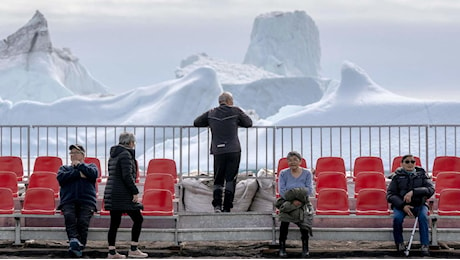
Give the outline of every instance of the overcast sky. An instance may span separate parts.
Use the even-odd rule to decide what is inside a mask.
[[[193,53],[205,52],[211,57],[241,64],[249,44],[251,30],[255,17],[266,12],[304,10],[316,23],[320,31],[322,75],[327,78],[340,79],[340,69],[344,60],[348,60],[362,67],[377,84],[395,93],[430,99],[457,100],[460,95],[459,63],[460,59],[460,1],[451,0],[283,0],[110,0],[1,0],[0,5],[0,39],[4,39],[25,24],[33,15],[36,10],[42,12],[47,20],[53,45],[58,48],[68,47],[95,78],[110,88],[113,93],[119,93],[132,88],[149,85],[174,78],[174,71],[181,61]]]

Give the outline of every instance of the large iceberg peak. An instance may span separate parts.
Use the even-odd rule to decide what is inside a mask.
[[[50,37],[46,19],[42,13],[36,11],[32,18],[22,27],[2,41],[0,41],[0,94],[2,99],[17,102],[24,100],[43,102],[53,102],[59,99],[73,95],[100,96],[109,94],[107,87],[95,80],[86,69],[78,62],[78,58],[71,53],[70,49],[66,48],[60,49],[53,47]]]
[[[0,43],[0,58],[5,58],[13,56],[20,54],[28,53],[37,51],[41,51],[52,52],[52,45],[49,34],[48,29],[47,22],[45,18],[42,13],[37,10],[32,18],[22,27],[14,33],[8,37]]]
[[[251,34],[251,40],[244,61],[245,64],[251,64],[268,71],[285,76],[301,76],[318,77],[320,69],[320,59],[321,53],[320,48],[319,31],[313,19],[303,11],[296,11],[292,12],[273,12],[257,16],[254,22]]]

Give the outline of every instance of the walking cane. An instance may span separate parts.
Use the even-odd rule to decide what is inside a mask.
[[[413,227],[411,235],[408,246],[407,247],[405,251],[404,252],[405,256],[409,256],[409,253],[413,239],[415,233],[416,227],[418,220],[418,214],[416,218],[415,217],[415,222]]]

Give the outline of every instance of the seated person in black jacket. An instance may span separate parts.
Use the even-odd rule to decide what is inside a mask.
[[[406,216],[414,217],[418,217],[421,248],[421,252],[423,256],[429,256],[429,246],[428,207],[425,201],[434,194],[434,188],[432,183],[423,168],[415,166],[415,158],[411,155],[403,155],[401,162],[401,167],[396,170],[387,189],[387,199],[391,206],[394,212],[393,223],[393,235],[397,250],[401,252],[405,251],[406,247],[403,240],[403,221]]]
[[[87,242],[88,230],[91,218],[96,210],[96,182],[98,175],[98,170],[96,165],[92,163],[88,164],[84,163],[85,153],[85,149],[80,144],[75,144],[69,146],[71,163],[72,164],[61,166],[57,174],[57,179],[60,185],[60,204],[58,208],[62,211],[64,216],[67,235],[69,240],[69,251],[78,257],[82,257],[82,252]]]

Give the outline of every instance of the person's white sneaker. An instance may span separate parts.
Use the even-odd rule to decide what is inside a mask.
[[[120,255],[117,251],[116,253],[112,255],[112,254],[109,253],[107,258],[110,259],[125,259],[126,257],[125,255],[121,254]]]
[[[128,257],[133,258],[144,258],[148,257],[148,254],[146,253],[144,253],[138,249],[134,251],[130,250],[129,249]]]

